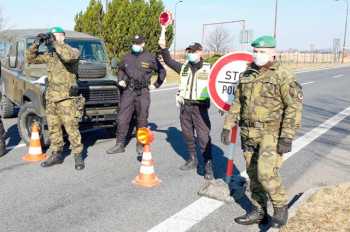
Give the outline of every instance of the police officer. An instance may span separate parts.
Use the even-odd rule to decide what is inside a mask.
[[[270,36],[262,36],[251,43],[253,50],[253,63],[248,64],[247,69],[241,74],[240,79],[235,92],[235,97],[228,114],[225,118],[223,129],[221,136],[221,141],[226,145],[230,144],[229,133],[235,123],[239,123],[241,130],[242,147],[246,163],[247,172],[250,179],[250,186],[252,202],[254,206],[253,210],[242,216],[234,219],[236,223],[247,225],[267,222],[267,212],[266,208],[269,197],[274,209],[271,225],[274,228],[279,228],[287,222],[288,216],[288,198],[280,177],[276,170],[281,167],[283,160],[283,154],[292,151],[292,141],[296,132],[300,128],[303,94],[297,76],[293,73],[285,69],[275,60],[276,54],[276,42],[274,38]]]
[[[179,94],[180,112],[180,119],[183,137],[189,154],[189,158],[184,165],[179,168],[182,170],[196,169],[198,165],[198,161],[194,133],[195,128],[201,152],[204,158],[205,166],[205,179],[213,179],[212,160],[212,149],[210,133],[211,123],[209,118],[208,111],[210,105],[210,101],[207,89],[207,81],[210,70],[210,63],[205,63],[202,57],[202,46],[198,43],[193,43],[186,48],[189,62],[184,64],[177,62],[171,58],[170,54],[166,46],[164,37],[159,38],[159,44],[164,61],[171,69],[180,74]]]
[[[137,127],[147,127],[148,123],[148,117],[150,102],[150,91],[160,87],[164,80],[166,75],[166,71],[157,58],[153,55],[145,51],[145,39],[141,35],[137,35],[132,38],[132,51],[124,56],[120,64],[118,72],[118,77],[119,85],[124,88],[124,90],[121,98],[120,109],[117,118],[117,128],[116,145],[106,151],[109,154],[120,153],[125,152],[125,141],[127,134],[130,120],[135,108],[137,113]],[[150,80],[153,72],[158,72],[158,78],[154,84],[150,84]],[[143,150],[143,145],[137,141],[136,150],[137,154],[142,154]]]
[[[70,142],[70,148],[73,152],[75,157],[75,170],[83,170],[85,166],[82,156],[83,146],[81,142],[81,135],[79,131],[78,118],[79,113],[75,102],[78,88],[76,81],[79,57],[79,51],[65,43],[65,31],[59,27],[54,27],[50,29],[48,34],[38,34],[33,44],[26,51],[26,59],[28,63],[41,63],[45,62],[47,65],[48,81],[46,95],[46,116],[50,135],[52,155],[46,161],[41,164],[42,167],[49,167],[63,162],[62,155],[62,150],[64,145],[62,129],[62,124],[65,128]],[[48,46],[52,46],[53,51],[46,52],[42,55],[38,55],[38,48],[43,41]]]

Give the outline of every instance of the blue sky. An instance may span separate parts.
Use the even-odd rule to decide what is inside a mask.
[[[346,0],[278,0],[277,31],[277,50],[287,50],[291,48],[306,50],[310,49],[310,44],[314,44],[314,49],[328,49],[332,47],[334,38],[340,38],[342,45],[344,36],[346,9]],[[247,29],[253,30],[255,38],[264,35],[274,35],[275,8],[276,0],[184,0],[177,4],[176,15],[177,25],[176,48],[181,49],[195,41],[201,42],[203,24],[240,20],[245,20]],[[12,26],[16,29],[29,28],[45,28],[57,26],[72,30],[74,26],[74,17],[80,10],[85,10],[91,0],[37,0],[33,1],[23,0],[0,0],[4,15],[7,20],[7,25]],[[234,36],[231,49],[242,49],[238,42],[239,32],[242,28],[240,23],[222,25]],[[163,0],[166,9],[175,13],[175,6],[178,0]],[[205,30],[205,36],[209,35],[215,28],[215,26],[208,26]],[[350,48],[350,30],[347,34],[347,44]],[[103,6],[106,0],[102,0]],[[251,47],[246,45],[246,49]]]

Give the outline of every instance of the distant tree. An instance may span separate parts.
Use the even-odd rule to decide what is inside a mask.
[[[130,18],[130,4],[129,0],[114,0],[109,3],[108,9],[108,13],[104,19],[102,23],[103,29],[102,33],[102,37],[105,41],[108,53],[109,58],[117,57],[119,62],[121,57],[127,53],[130,49],[130,42],[133,35],[129,35],[131,27],[130,26],[131,23]]]
[[[149,6],[146,12],[146,20],[144,25],[142,28],[142,32],[143,36],[147,39],[146,50],[150,52],[155,55],[159,55],[160,53],[158,42],[161,31],[161,27],[159,24],[159,16],[164,9],[164,5],[163,5],[162,1],[152,0],[149,1]],[[174,36],[174,32],[173,23],[166,28],[166,43],[169,48],[171,44],[172,44]],[[152,16],[153,17],[148,17],[148,16]]]
[[[91,0],[85,12],[80,12],[75,15],[75,25],[74,29],[77,31],[87,33],[102,38],[105,42],[109,58],[117,57],[119,62],[122,57],[131,50],[131,41],[133,36],[138,35],[145,37],[146,43],[146,50],[152,54],[159,55],[160,51],[158,44],[161,28],[158,21],[159,16],[164,9],[163,1],[159,0],[150,0],[146,2],[145,0],[110,0],[108,7],[108,12],[106,15],[103,11],[103,7],[101,1]],[[173,26],[168,26],[166,36],[168,46],[170,46],[173,40]]]
[[[0,5],[0,31],[1,31],[13,28],[15,26],[8,26],[8,19],[5,18],[3,12],[3,7],[4,6]]]
[[[103,6],[100,0],[96,1],[97,0],[91,0],[89,4],[89,5],[84,13],[81,11],[82,12],[76,14],[75,19],[75,24],[76,22],[74,29],[76,31],[82,32],[98,37],[102,37],[102,22],[105,15],[103,10]]]
[[[219,26],[211,33],[210,33],[208,38],[206,41],[206,46],[210,49],[208,50],[212,50],[217,54],[226,52],[230,47],[230,43],[231,45],[234,37],[230,35],[230,32],[224,28],[220,26]]]
[[[160,51],[158,44],[161,28],[158,22],[159,16],[164,9],[164,6],[161,0],[149,0],[149,4],[143,0],[114,0],[109,3],[108,13],[104,19],[102,24],[103,26],[103,30],[102,37],[106,43],[107,50],[110,58],[115,56],[120,61],[122,57],[131,50],[131,41],[133,36],[138,35],[145,37],[146,43],[146,50],[152,54],[159,55]],[[169,46],[172,42],[173,38],[173,26],[168,26],[166,36]]]

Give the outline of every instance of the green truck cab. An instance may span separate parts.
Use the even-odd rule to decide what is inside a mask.
[[[14,106],[20,107],[18,114],[18,131],[24,143],[29,146],[32,127],[34,123],[38,125],[43,146],[48,146],[50,142],[45,112],[45,97],[46,85],[44,80],[47,74],[46,69],[46,64],[30,64],[26,63],[26,49],[32,45],[37,34],[42,33],[47,33],[49,29],[23,29],[19,30],[9,30],[0,32],[0,55],[1,69],[0,88],[1,94],[0,111],[2,118],[14,117]],[[84,115],[80,120],[79,124],[81,129],[100,127],[106,128],[110,133],[115,135],[117,115],[120,104],[120,93],[117,78],[113,76],[113,72],[117,65],[116,58],[112,59],[112,63],[109,62],[104,43],[101,39],[87,34],[73,31],[66,31],[66,43],[78,49],[80,54],[77,83],[79,87],[79,91],[84,97],[86,101],[85,104]],[[39,53],[44,53],[48,48],[44,43],[39,46]]]

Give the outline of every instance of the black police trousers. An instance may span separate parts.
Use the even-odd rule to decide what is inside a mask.
[[[120,109],[118,113],[117,120],[117,134],[116,138],[118,143],[124,144],[128,132],[130,120],[135,109],[136,111],[138,124],[138,128],[143,127],[147,127],[148,123],[148,119],[150,103],[150,94],[148,88],[142,88],[142,94],[138,97],[135,91],[129,89],[125,89],[122,95],[120,105]]]
[[[181,124],[182,132],[187,149],[187,150],[190,155],[195,155],[197,154],[196,150],[196,146],[194,134],[195,129],[197,137],[199,144],[200,150],[203,156],[205,161],[211,159],[212,159],[212,148],[211,139],[210,135],[211,125],[208,113],[208,110],[206,106],[196,105],[190,105],[192,106],[185,105],[181,105],[180,112],[180,120]]]
[[[6,134],[3,124],[1,117],[0,118],[0,140],[5,140],[6,136]]]

